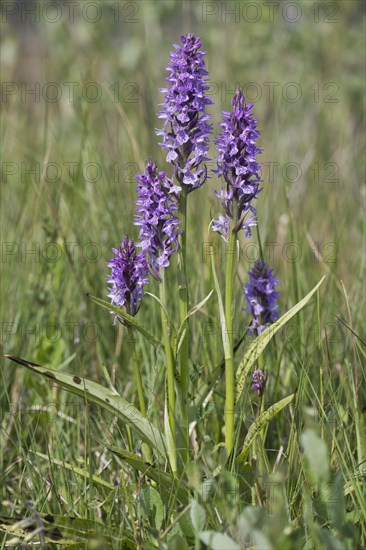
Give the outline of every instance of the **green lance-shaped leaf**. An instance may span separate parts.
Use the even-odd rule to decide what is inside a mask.
[[[197,500],[193,499],[191,503],[190,514],[190,518],[194,529],[196,533],[202,532],[204,529],[206,521],[206,514],[204,508],[199,504]]]
[[[101,307],[109,311],[114,313],[122,318],[130,324],[134,328],[144,336],[153,346],[157,347],[161,347],[161,341],[153,334],[141,323],[134,317],[130,315],[124,310],[113,305],[108,302],[89,294],[88,293],[88,297],[94,302]]]
[[[88,469],[81,468],[67,462],[57,459],[36,451],[30,450],[29,452],[34,454],[39,457],[54,464],[74,473],[75,475],[90,481],[90,473]],[[100,486],[112,491],[116,489],[116,487],[110,483],[106,481],[96,474],[92,474],[91,479],[95,486]]]
[[[61,387],[74,394],[100,406],[118,417],[131,427],[142,439],[161,454],[165,454],[166,445],[163,437],[158,428],[153,425],[131,404],[123,398],[115,393],[99,384],[84,378],[68,373],[59,372],[22,359],[12,355],[6,355],[4,356],[38,374],[50,379]]]
[[[231,353],[228,334],[225,314],[223,302],[219,285],[216,272],[214,261],[214,257],[215,256],[211,255],[211,261],[212,273],[214,281],[215,288],[217,296],[219,312],[220,320],[222,335],[222,339],[224,351],[224,356],[226,360],[231,358]]]
[[[164,499],[168,499],[175,495],[176,497],[181,503],[187,505],[189,494],[185,486],[176,478],[175,478],[170,474],[159,469],[143,460],[143,458],[129,451],[113,446],[106,447],[114,454],[115,454],[121,458],[127,463],[132,466],[135,470],[139,471],[147,477],[157,483],[156,488]]]
[[[142,513],[148,522],[150,528],[161,530],[162,525],[164,518],[164,505],[160,495],[154,487],[148,485],[143,487],[140,493],[140,504]]]
[[[325,275],[319,282],[305,297],[265,330],[256,338],[249,348],[240,364],[239,365],[236,376],[236,403],[238,403],[245,386],[246,378],[252,366],[264,350],[276,332],[304,307],[323,282],[325,278]]]
[[[242,450],[237,457],[237,461],[244,461],[255,438],[268,423],[294,399],[296,394],[294,393],[276,403],[260,414],[250,427],[245,438]]]
[[[313,483],[324,483],[328,482],[330,474],[329,459],[328,451],[326,443],[322,439],[313,429],[306,429],[302,434],[300,440],[302,446],[304,450],[304,454],[306,458],[305,470]]]
[[[178,355],[180,348],[185,336],[186,331],[186,327],[185,322],[188,318],[192,316],[202,308],[205,303],[209,300],[212,295],[214,291],[215,290],[211,290],[209,294],[200,302],[194,306],[189,310],[182,323],[178,331],[176,340],[177,344],[177,349],[176,354]]]
[[[147,295],[151,297],[156,301],[157,301],[160,306],[164,312],[166,316],[167,321],[171,331],[171,333],[172,351],[175,352],[175,347],[173,343],[174,342],[176,342],[177,338],[177,332],[174,324],[171,320],[169,316],[169,313],[166,306],[161,300],[159,297],[154,294],[149,292],[145,292],[145,295]],[[175,360],[175,355],[174,358]]]

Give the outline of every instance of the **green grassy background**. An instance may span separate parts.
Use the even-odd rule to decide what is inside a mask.
[[[364,282],[365,208],[364,166],[363,35],[365,13],[361,3],[352,1],[324,3],[297,2],[302,14],[298,23],[288,21],[295,15],[281,4],[271,19],[267,3],[256,1],[258,22],[246,2],[237,2],[238,20],[224,11],[230,2],[101,2],[101,18],[93,24],[85,19],[94,17],[92,7],[85,17],[77,8],[75,22],[68,22],[65,7],[60,21],[51,24],[52,12],[40,14],[40,22],[25,24],[15,18],[1,24],[2,113],[1,118],[2,350],[54,368],[81,374],[105,384],[104,366],[118,391],[132,401],[137,397],[129,358],[131,346],[109,315],[89,302],[87,292],[105,298],[110,250],[126,235],[137,237],[132,224],[136,174],[151,157],[164,169],[164,158],[153,130],[161,125],[156,116],[170,48],[184,32],[194,32],[202,37],[214,105],[209,108],[216,124],[222,110],[228,109],[237,82],[253,97],[261,135],[264,189],[258,202],[259,229],[267,261],[280,279],[280,308],[283,313],[327,274],[318,297],[287,330],[280,332],[265,361],[272,378],[267,394],[270,403],[300,387],[302,403],[294,426],[286,415],[273,424],[268,437],[274,460],[280,444],[289,445],[287,479],[300,479],[302,470],[298,437],[305,425],[314,425],[314,408],[329,412],[315,425],[327,442],[331,466],[351,475],[360,468],[360,436],[365,427],[361,412],[365,404],[365,353],[359,340],[335,316],[340,317],[365,340]],[[85,417],[85,404],[2,359],[0,401],[2,415],[1,474],[2,498],[23,510],[25,498],[32,498],[40,511],[95,517],[109,516],[126,529],[131,521],[127,510],[100,506],[101,498],[91,486],[31,454],[35,450],[71,463],[87,463],[111,482],[118,481],[122,464],[106,454],[94,436],[123,445],[126,434],[113,419],[96,411]],[[216,241],[218,268],[224,270],[225,250],[207,226],[219,207],[213,191],[220,186],[214,177],[189,197],[188,264],[191,304],[199,302],[213,287],[204,243]],[[191,354],[194,384],[207,375],[222,355],[215,300],[193,319]],[[151,418],[161,422],[163,407],[163,360],[139,340]],[[247,324],[240,292],[256,253],[256,234],[250,242],[242,239],[235,291],[238,335]],[[223,436],[213,414],[200,427],[208,434],[201,454],[210,454]],[[146,297],[138,318],[158,333],[159,319],[155,301]],[[305,501],[303,485],[289,487],[291,517],[301,518]],[[366,508],[359,489],[349,495],[348,512]],[[169,270],[170,306],[173,315],[176,307],[175,269]],[[96,83],[102,97],[90,102],[83,92],[87,83]],[[41,92],[54,94],[53,82],[62,95],[57,102],[46,101]],[[213,409],[223,412],[223,387],[219,386]],[[46,402],[54,408],[50,415],[31,409]],[[358,520],[360,543],[365,544],[366,525]],[[37,85],[40,91],[39,99],[21,92]],[[286,98],[286,90],[292,99],[296,82],[299,101]],[[73,101],[69,97],[70,84],[75,83]],[[41,176],[26,171],[37,166]],[[267,163],[275,163],[273,179]],[[313,247],[317,245],[320,255],[314,257]],[[275,243],[273,258],[268,243]],[[9,504],[5,503],[3,513],[9,514]],[[155,282],[148,290],[158,293]],[[88,163],[97,163],[86,173]]]

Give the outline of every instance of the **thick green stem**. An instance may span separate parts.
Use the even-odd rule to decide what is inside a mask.
[[[188,300],[189,302],[186,268],[186,253],[187,249],[186,245],[187,227],[187,191],[183,187],[180,194],[179,207],[179,216],[181,223],[182,234],[179,237],[179,251],[178,274],[179,296],[179,303],[180,323],[184,325],[186,331],[180,349],[179,358],[181,396],[181,411],[182,417],[181,422],[181,426],[183,438],[183,458],[186,465],[189,459],[189,429],[188,406],[189,370],[188,364],[189,360],[189,322],[186,318],[188,311]]]
[[[233,347],[233,294],[234,272],[236,237],[236,233],[233,232],[231,227],[230,237],[226,257],[226,273],[225,296],[225,318],[227,331],[226,336],[228,339],[229,349],[229,353],[225,360],[225,379],[226,391],[225,414],[225,444],[227,455],[231,453],[234,441],[234,419],[235,397],[235,379],[234,370]]]
[[[168,412],[169,424],[172,436],[173,443],[173,447],[170,451],[173,455],[172,463],[175,465],[177,463],[176,456],[176,434],[175,411],[175,400],[174,363],[168,327],[168,317],[165,309],[166,303],[165,274],[163,268],[160,274],[162,279],[160,285],[159,285],[160,299],[164,307],[161,307],[161,318],[165,351],[167,374],[167,382]],[[173,471],[174,476],[178,476],[174,466]]]

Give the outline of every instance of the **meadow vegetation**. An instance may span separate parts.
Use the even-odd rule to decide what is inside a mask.
[[[2,6],[1,72],[2,82],[1,131],[2,353],[24,359],[23,365],[1,358],[0,546],[41,543],[44,548],[213,548],[350,549],[366,547],[365,231],[363,58],[364,7],[354,0],[326,3],[294,2],[302,10],[298,21],[281,6],[270,15],[267,2],[257,2],[257,16],[240,8],[238,17],[225,13],[222,2],[143,1],[102,3],[99,21],[77,7],[73,22],[63,6],[60,20],[52,22],[55,11],[40,12],[39,22],[6,15],[6,1]],[[215,192],[220,182],[213,176],[189,196],[187,226],[187,274],[191,308],[213,293],[189,320],[189,413],[191,428],[189,459],[178,454],[178,473],[174,478],[166,446],[164,422],[166,362],[163,348],[137,331],[132,334],[89,297],[107,300],[108,260],[125,235],[137,240],[138,228],[133,225],[136,176],[151,158],[165,170],[165,155],[154,132],[162,123],[156,117],[171,47],[188,31],[201,37],[209,74],[212,122],[217,135],[223,110],[229,110],[238,83],[252,103],[259,122],[263,189],[258,200],[258,228],[249,239],[241,234],[234,283],[234,323],[235,367],[239,366],[255,337],[245,334],[249,322],[242,291],[254,262],[262,256],[280,281],[278,302],[281,315],[290,310],[326,276],[304,307],[275,333],[259,357],[269,379],[262,398],[251,390],[251,370],[237,406],[233,451],[228,458],[225,448],[225,381],[218,287],[224,295],[227,246],[209,226],[220,208]],[[151,279],[136,319],[162,342],[158,282]],[[176,283],[177,261],[175,256],[166,272],[166,303],[170,317],[179,328],[179,307]],[[140,365],[148,421],[134,428],[127,402],[139,408],[133,355]],[[215,147],[211,139],[208,167],[214,169]]]

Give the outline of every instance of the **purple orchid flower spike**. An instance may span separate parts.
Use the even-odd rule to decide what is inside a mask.
[[[249,271],[250,282],[244,285],[244,294],[247,301],[247,306],[246,311],[252,314],[252,321],[249,327],[249,333],[257,335],[261,334],[268,326],[278,319],[279,315],[278,310],[277,300],[279,292],[274,289],[279,284],[279,280],[275,278],[272,270],[268,268],[266,264],[262,261],[258,260],[254,265],[251,271]]]
[[[112,249],[115,255],[107,264],[112,270],[107,282],[111,285],[108,295],[111,299],[112,304],[120,307],[124,306],[127,313],[133,316],[138,312],[143,294],[143,287],[148,281],[148,268],[144,252],[137,253],[135,243],[126,236],[118,249]],[[119,317],[115,314],[115,324]],[[121,320],[122,324],[125,321]]]
[[[266,384],[267,379],[266,372],[259,368],[253,372],[252,379],[253,383],[251,387],[253,391],[257,392],[258,396],[262,397]]]
[[[147,257],[149,270],[156,279],[160,280],[159,271],[169,266],[171,255],[178,249],[179,221],[174,212],[178,209],[177,198],[180,188],[174,184],[163,171],[158,171],[156,164],[149,160],[144,174],[138,174],[136,177],[138,181],[137,190],[138,196],[136,201],[137,213],[133,223],[140,228],[138,245]]]
[[[256,155],[262,151],[255,145],[260,133],[256,128],[257,123],[251,112],[254,104],[245,104],[245,97],[239,88],[232,99],[232,112],[223,112],[224,121],[219,125],[223,128],[215,142],[219,153],[217,160],[217,167],[214,171],[219,177],[223,176],[227,186],[215,194],[221,199],[225,215],[220,214],[219,219],[213,221],[213,229],[218,232],[227,241],[229,237],[230,220],[235,218],[236,224],[233,230],[237,232],[244,228],[246,237],[251,237],[251,227],[256,226],[256,210],[253,205],[253,200],[257,198],[260,191],[260,166],[256,159]]]
[[[200,39],[190,33],[181,37],[182,44],[174,46],[176,51],[170,53],[170,61],[167,67],[170,75],[166,80],[170,83],[170,87],[159,90],[165,95],[158,117],[164,120],[163,128],[156,131],[157,135],[162,137],[161,147],[167,150],[166,160],[174,166],[175,175],[180,184],[189,192],[201,187],[207,178],[207,168],[204,162],[208,160],[209,136],[212,131],[212,125],[208,123],[211,115],[206,114],[206,106],[213,103],[207,95],[208,86],[206,77],[208,74],[203,57],[206,53],[200,50],[201,44]]]

